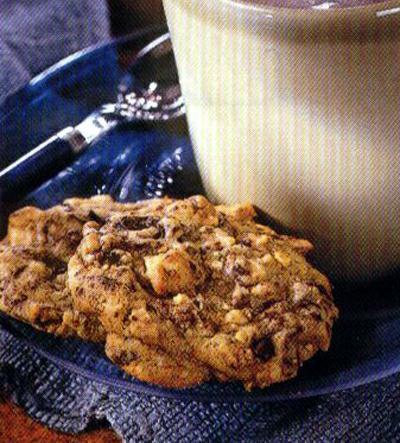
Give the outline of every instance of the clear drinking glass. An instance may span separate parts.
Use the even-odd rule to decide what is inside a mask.
[[[400,1],[376,2],[351,0],[313,4],[307,0],[163,0],[175,50],[180,78],[187,105],[190,131],[205,188],[210,198],[218,202],[251,201],[282,225],[312,240],[316,246],[316,262],[334,278],[342,280],[366,280],[393,270],[400,264],[400,114]]]

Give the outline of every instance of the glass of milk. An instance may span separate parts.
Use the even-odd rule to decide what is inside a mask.
[[[315,261],[326,273],[339,280],[362,281],[386,274],[400,266],[400,1],[377,2],[365,0],[342,0],[316,4],[312,0],[163,0],[175,50],[180,78],[187,106],[189,126],[197,160],[208,196],[215,202],[251,201],[284,227],[312,240],[316,246]]]

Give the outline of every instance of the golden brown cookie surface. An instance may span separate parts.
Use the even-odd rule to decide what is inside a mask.
[[[54,256],[61,260],[67,261],[75,252],[82,238],[82,228],[87,221],[95,221],[102,224],[111,213],[122,211],[134,211],[140,214],[149,211],[156,211],[156,207],[165,199],[148,202],[141,202],[129,204],[116,203],[112,198],[106,195],[100,195],[88,199],[74,198],[66,200],[60,205],[44,210],[33,207],[25,207],[12,214],[9,219],[8,233],[6,239],[7,243],[13,246],[26,246],[46,249]]]
[[[170,388],[183,388],[198,385],[210,379],[210,374],[207,368],[195,360],[174,357],[158,348],[147,345],[137,339],[123,337],[112,333],[107,335],[107,338],[105,350],[108,357],[125,371],[131,375],[143,381],[164,386]]]
[[[170,199],[158,199],[130,204],[122,204],[115,202],[108,196],[97,196],[90,199],[68,199],[61,205],[46,210],[30,207],[24,208],[11,215],[6,243],[0,246],[0,310],[41,330],[63,336],[75,336],[92,341],[106,341],[106,335],[104,329],[95,316],[82,313],[73,307],[65,273],[70,256],[74,253],[82,238],[82,229],[85,223],[93,219],[102,224],[111,213],[129,211],[139,216],[149,213],[156,214]],[[148,348],[136,340],[123,340],[118,353],[112,345],[107,345],[111,358],[120,359],[135,344],[136,360],[130,362],[126,370],[133,375],[140,373],[143,380],[148,380],[150,376],[154,381],[173,387],[181,386],[185,383],[197,384],[205,379],[206,370],[181,359],[179,363],[155,349]],[[177,370],[183,375],[176,379]],[[107,342],[112,344],[114,340],[110,339]]]
[[[0,310],[41,330],[63,336],[76,336],[93,341],[101,341],[105,339],[104,329],[95,317],[76,312],[72,306],[70,293],[67,287],[66,271],[67,267],[66,263],[53,256],[46,250],[29,247],[2,245],[0,249]]]
[[[239,380],[248,388],[265,386],[294,377],[302,363],[313,356],[319,349],[328,350],[333,323],[337,316],[328,280],[307,262],[303,256],[313,247],[308,241],[281,236],[270,229],[253,221],[255,214],[252,205],[214,206],[203,197],[196,196],[183,200],[161,199],[128,204],[116,203],[106,195],[89,199],[71,199],[58,206],[45,211],[34,208],[24,208],[11,216],[7,244],[0,246],[0,309],[45,331],[66,336],[74,335],[88,340],[107,341],[106,350],[109,357],[126,371],[139,379],[169,387],[191,386],[213,378],[223,381]]]
[[[185,200],[167,201],[157,205],[157,210],[144,213],[128,212],[111,214],[104,224],[93,222],[86,224],[82,241],[69,263],[68,280],[75,309],[89,315],[97,316],[107,332],[130,344],[138,340],[150,349],[157,349],[172,361],[188,360],[208,369],[209,376],[224,380],[241,380],[247,388],[265,386],[294,377],[302,363],[321,349],[328,350],[333,322],[337,316],[328,280],[305,260],[304,255],[311,247],[310,242],[278,235],[270,229],[253,221],[254,212],[249,204],[230,207],[215,207],[203,197],[193,197]],[[131,373],[145,380],[144,373],[132,368]],[[159,374],[152,382],[162,384]]]

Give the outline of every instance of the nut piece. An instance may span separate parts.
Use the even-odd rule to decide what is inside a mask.
[[[223,263],[222,261],[214,260],[209,263],[210,268],[214,270],[215,271],[222,271],[223,269]]]
[[[173,297],[173,303],[176,305],[181,305],[190,303],[191,300],[190,299],[186,294],[180,293]]]
[[[143,307],[136,309],[132,309],[130,315],[130,320],[133,321],[149,322],[151,319],[151,318],[145,307]]]
[[[203,246],[210,249],[221,247],[219,248],[229,248],[235,244],[235,238],[229,235],[220,228],[215,228],[212,234],[207,233],[207,235],[204,239]]]
[[[255,328],[252,326],[246,326],[241,328],[237,331],[235,335],[235,339],[241,343],[245,344],[249,344],[251,341],[253,337],[255,332]]]
[[[218,223],[217,213],[213,205],[203,196],[194,196],[184,200],[177,200],[167,208],[167,215],[176,219],[184,224],[216,226]]]
[[[30,274],[31,272],[31,276],[35,276],[37,278],[42,278],[47,275],[50,274],[50,270],[48,269],[44,263],[37,261],[32,261],[28,266],[28,270]]]
[[[92,233],[96,232],[99,228],[99,224],[98,223],[93,221],[88,221],[84,226],[82,232],[83,236],[85,237],[91,233]]]
[[[224,231],[218,228],[217,228],[214,230],[215,234],[215,239],[218,243],[219,241],[223,247],[229,247],[234,245],[235,243],[235,238],[226,234]]]
[[[273,262],[273,256],[269,253],[265,254],[261,259],[261,260],[264,264],[268,264],[272,262]]]
[[[250,260],[251,280],[252,284],[263,281],[266,277],[267,276],[267,272],[266,268],[264,264],[261,260],[257,259]]]
[[[225,317],[225,321],[228,323],[232,323],[240,325],[243,325],[249,322],[248,318],[242,310],[237,309],[233,309],[227,313]]]
[[[249,203],[238,204],[229,206],[221,205],[216,207],[217,211],[222,213],[226,215],[240,220],[252,219],[257,215],[252,204],[248,202]]]
[[[164,295],[171,293],[185,292],[194,286],[195,282],[195,276],[191,266],[190,258],[186,252],[174,249],[165,253],[154,256],[145,257],[146,273],[156,293],[160,295]]]
[[[260,235],[256,240],[255,238],[254,244],[256,248],[264,248],[268,243],[270,239],[270,237],[266,235]]]
[[[287,240],[290,246],[294,249],[299,253],[304,255],[313,250],[314,248],[311,242],[307,241],[309,240],[294,238],[288,238]]]
[[[267,235],[263,234],[259,234],[257,235],[253,233],[247,233],[243,239],[250,243],[252,247],[257,249],[258,248],[262,250],[266,247],[271,237]]]
[[[274,254],[275,259],[281,264],[285,267],[287,267],[290,265],[291,261],[291,260],[290,256],[282,251],[276,251]]]
[[[234,307],[242,307],[246,304],[249,291],[247,288],[240,286],[237,282],[233,291],[231,302]]]
[[[296,303],[300,302],[300,301],[306,297],[310,289],[310,288],[306,283],[300,282],[295,282],[293,285],[293,302]]]
[[[94,232],[88,234],[82,241],[81,245],[81,249],[82,255],[87,255],[92,254],[97,251],[100,250],[101,246],[99,239],[98,234]]]
[[[274,294],[274,286],[270,282],[266,282],[264,283],[260,283],[255,286],[251,289],[251,294],[261,298],[267,298],[272,295]]]

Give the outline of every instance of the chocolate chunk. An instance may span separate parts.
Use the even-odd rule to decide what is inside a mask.
[[[23,303],[29,298],[23,293],[19,294],[9,293],[4,291],[4,295],[3,300],[4,305],[10,308],[14,308]]]
[[[25,266],[22,266],[16,270],[13,276],[14,279],[18,279],[23,272],[24,272],[26,268],[27,270],[27,265],[23,265]]]
[[[111,278],[104,276],[100,276],[98,277],[99,283],[103,285],[105,289],[110,290],[115,289],[113,288],[117,287],[117,281]]]
[[[266,336],[259,339],[257,340],[252,343],[252,349],[256,357],[263,362],[265,362],[271,358],[275,355],[275,350],[274,345],[272,340],[270,336]]]
[[[121,258],[120,254],[114,251],[109,252],[111,253],[105,254],[104,254],[103,258],[103,262],[105,262],[110,265],[116,265],[120,263]]]
[[[89,212],[89,216],[90,220],[94,221],[100,224],[101,225],[105,223],[105,219],[97,214],[95,211],[91,210]]]
[[[244,268],[244,267],[237,263],[236,262],[232,268],[233,273],[237,275],[249,275],[249,270]]]
[[[130,363],[139,359],[139,357],[136,353],[124,351],[121,351],[120,354],[113,356],[113,360],[116,364],[121,365],[127,365]]]
[[[67,270],[67,265],[65,262],[54,257],[49,255],[45,255],[47,256],[41,256],[39,259],[48,267],[52,269],[54,274],[62,274],[66,272]]]
[[[228,235],[235,237],[236,235],[237,234],[235,229],[231,224],[228,219],[226,215],[222,213],[218,213],[218,227],[226,231]]]
[[[151,227],[157,226],[159,219],[154,217],[149,216],[145,217],[135,216],[123,216],[116,226],[117,229],[138,230],[142,230]]]
[[[239,245],[240,244],[247,247],[251,247],[252,245],[251,240],[249,239],[243,239],[239,241]]]

